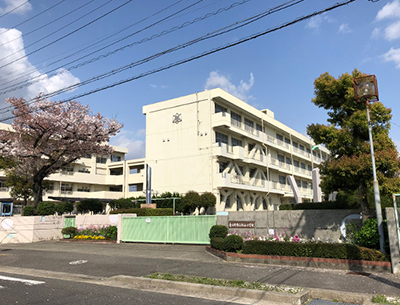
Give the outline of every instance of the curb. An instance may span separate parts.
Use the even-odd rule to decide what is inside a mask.
[[[188,291],[200,293],[219,294],[219,295],[240,297],[267,301],[297,305],[305,304],[310,298],[310,290],[305,290],[296,294],[289,294],[283,293],[249,289],[238,288],[207,285],[183,282],[153,279],[136,277],[130,276],[120,275],[109,278],[111,280],[126,284],[134,285],[134,286],[145,289],[156,288],[165,288]]]

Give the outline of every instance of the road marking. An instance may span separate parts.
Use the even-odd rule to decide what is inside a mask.
[[[12,277],[0,276],[0,280],[10,281],[19,282],[23,283],[27,285],[36,285],[43,284],[46,282],[31,280],[16,278]]]
[[[79,260],[77,261],[73,261],[68,264],[72,265],[75,265],[87,263],[87,260]]]

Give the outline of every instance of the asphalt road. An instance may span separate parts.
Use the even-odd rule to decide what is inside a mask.
[[[52,285],[59,280],[64,280],[65,275],[72,277],[68,279],[67,287],[87,276],[91,277],[108,278],[118,275],[143,276],[156,272],[191,275],[201,277],[208,277],[230,279],[242,279],[248,281],[256,281],[271,284],[327,289],[337,292],[338,297],[343,292],[350,292],[370,294],[376,294],[380,293],[392,296],[400,295],[400,276],[388,274],[373,274],[369,276],[351,275],[344,271],[321,270],[267,265],[243,264],[228,263],[206,252],[204,246],[188,245],[130,244],[99,244],[51,241],[28,244],[18,244],[0,245],[0,272],[4,272],[10,275],[16,270],[15,276],[19,277],[23,276],[42,277]],[[91,280],[85,280],[82,285],[98,285]],[[5,289],[1,289],[1,296]]]
[[[15,276],[11,279],[9,274],[0,273],[0,305],[9,305],[13,304],[26,305],[44,304],[73,305],[102,305],[117,304],[121,305],[144,304],[154,305],[171,304],[211,305],[230,304],[234,304],[228,302],[168,294],[143,291],[132,289],[122,288],[78,282],[49,279],[35,277]],[[16,280],[29,280],[40,281],[40,284],[32,284],[32,282],[21,282]]]

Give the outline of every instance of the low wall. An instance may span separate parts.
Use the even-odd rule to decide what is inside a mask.
[[[112,215],[76,215],[75,218],[75,227],[78,229],[84,229],[91,226],[96,226],[113,225],[113,226],[117,225],[118,219],[118,215],[114,214],[110,214]]]
[[[64,226],[64,221],[62,216],[15,216],[11,217],[0,217],[0,244],[17,243],[30,243],[45,240],[58,239],[62,238],[61,230]]]
[[[342,235],[340,228],[345,217],[354,214],[360,214],[361,210],[352,210],[305,210],[271,211],[228,212],[227,215],[218,215],[217,220],[217,224],[227,226],[231,232],[240,234],[249,233],[257,236],[280,235],[285,233],[289,236],[301,235],[307,238],[319,238],[324,241],[328,240],[332,242],[340,239]],[[351,221],[361,226],[361,219],[352,219]],[[240,225],[248,227],[246,228],[241,228]]]

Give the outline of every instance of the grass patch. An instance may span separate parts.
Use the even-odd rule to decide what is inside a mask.
[[[165,274],[161,273],[154,273],[146,277],[148,278],[164,280],[184,282],[202,284],[208,285],[229,287],[260,290],[277,292],[295,294],[303,290],[303,288],[295,288],[282,285],[277,286],[265,284],[257,282],[247,282],[243,280],[233,280],[217,279],[205,277],[197,277],[182,275],[175,275],[168,273]]]
[[[390,297],[388,297],[382,294],[378,294],[372,298],[372,302],[375,303],[384,304],[395,305],[399,305],[400,303],[400,298]]]

